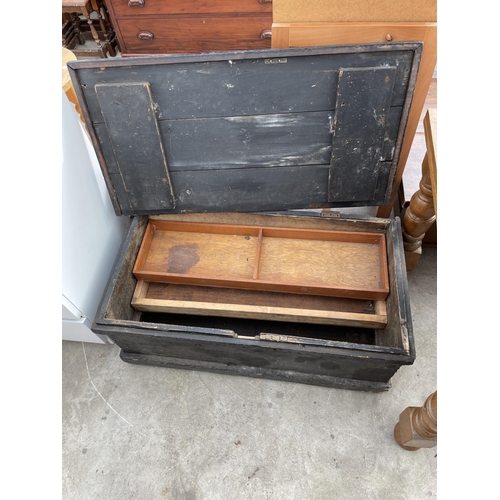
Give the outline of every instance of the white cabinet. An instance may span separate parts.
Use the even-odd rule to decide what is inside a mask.
[[[66,340],[105,343],[106,337],[96,335],[90,329],[107,282],[116,256],[128,225],[128,218],[115,216],[95,153],[73,106],[62,92],[62,243],[62,339]]]

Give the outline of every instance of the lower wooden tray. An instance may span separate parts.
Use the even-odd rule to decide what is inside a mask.
[[[304,295],[285,293],[172,284],[138,281],[131,303],[137,311],[231,317],[303,323],[337,325],[372,328],[384,328],[387,323],[386,301],[376,301],[312,295]]]
[[[371,300],[386,300],[389,289],[385,235],[378,233],[315,230],[163,221],[151,220],[148,224],[133,271],[136,278],[141,281],[199,285],[256,290],[355,298]]]

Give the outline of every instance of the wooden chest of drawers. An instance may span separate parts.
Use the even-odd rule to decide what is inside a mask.
[[[107,4],[120,45],[123,56],[223,51],[271,48],[272,0],[216,0],[209,2],[198,0],[184,0],[178,3],[166,0],[107,0]]]

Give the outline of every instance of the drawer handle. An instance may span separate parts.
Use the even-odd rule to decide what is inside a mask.
[[[128,6],[131,7],[144,7],[145,5],[145,0],[129,0],[128,2]]]
[[[267,3],[272,3],[272,0],[258,0],[259,4],[263,5]]]
[[[153,40],[154,38],[154,34],[150,32],[146,31],[142,31],[138,34],[138,38],[141,40]]]
[[[263,30],[260,35],[260,38],[263,39],[270,39],[272,36],[272,30]]]

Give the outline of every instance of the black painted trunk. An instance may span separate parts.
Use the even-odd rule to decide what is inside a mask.
[[[399,219],[322,219],[310,211],[299,216],[290,209],[375,206],[389,203],[420,60],[421,42],[203,54],[69,62],[68,66],[116,214],[132,216],[130,229],[117,260],[92,329],[109,337],[122,348],[121,358],[128,362],[275,379],[343,388],[378,391],[386,390],[396,370],[415,361],[415,354],[400,223]],[[380,232],[386,237],[390,292],[386,302],[388,323],[382,330],[273,321],[136,312],[130,305],[136,283],[132,270],[149,216],[156,214],[189,220],[266,225],[270,217],[281,226]],[[280,212],[273,215],[256,215],[265,211]]]

